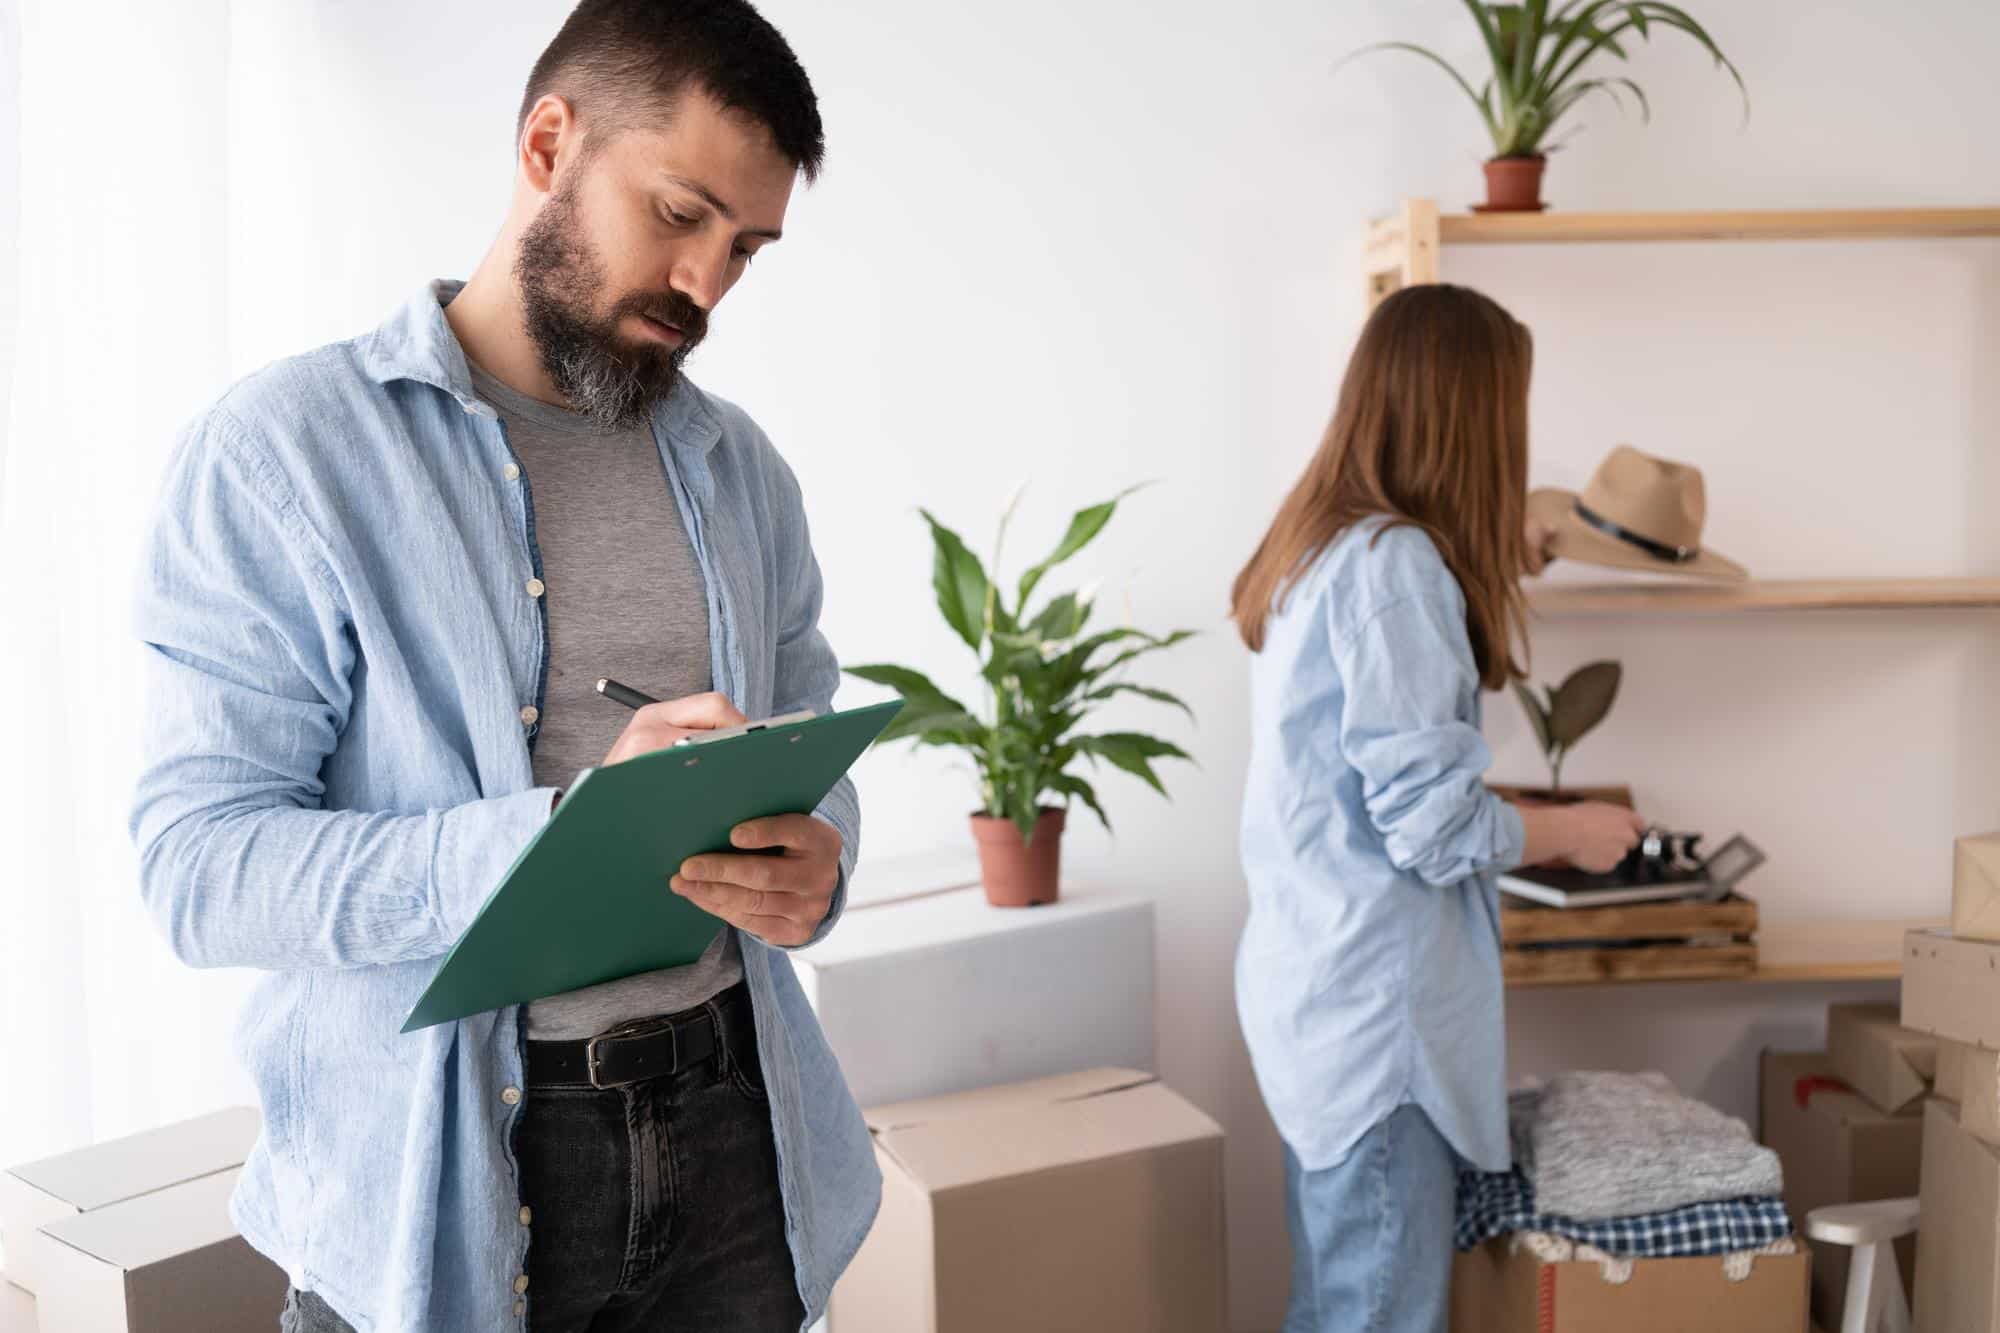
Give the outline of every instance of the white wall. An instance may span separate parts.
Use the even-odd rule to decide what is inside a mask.
[[[1117,777],[1105,781],[1118,838],[1084,827],[1069,846],[1077,875],[1150,887],[1160,916],[1159,1056],[1164,1075],[1228,1127],[1235,1318],[1243,1329],[1276,1326],[1286,1266],[1275,1145],[1236,1032],[1229,964],[1244,905],[1233,836],[1244,753],[1243,657],[1222,618],[1228,582],[1319,433],[1360,314],[1357,246],[1365,218],[1412,194],[1460,207],[1478,196],[1479,128],[1438,73],[1388,55],[1328,76],[1340,53],[1391,35],[1430,42],[1469,61],[1475,44],[1458,5],[1262,0],[1255,4],[769,0],[820,89],[831,143],[825,181],[796,199],[787,234],[723,308],[695,375],[756,413],[802,474],[829,588],[825,625],[848,660],[906,660],[968,685],[962,650],[929,612],[924,503],[984,549],[1006,496],[1030,480],[1016,560],[1052,541],[1072,507],[1157,477],[1077,568],[1149,627],[1208,631],[1152,675],[1194,701],[1200,769],[1173,772],[1171,806]],[[2000,249],[1975,242],[1453,252],[1445,276],[1485,287],[1536,328],[1535,476],[1572,485],[1617,441],[1700,463],[1709,476],[1714,543],[1765,575],[2000,573],[1991,521],[2000,437]],[[1573,763],[1572,779],[1625,778],[1662,818],[1719,834],[1742,827],[1773,853],[1756,886],[1768,916],[1905,914],[1944,907],[1950,836],[2000,822],[1992,616],[1900,614],[1564,625],[1537,641],[1539,675],[1607,654],[1627,661],[1626,696]],[[368,326],[425,277],[468,270],[499,223],[519,83],[566,7],[562,3],[292,3],[234,7],[231,164],[274,172],[290,193],[275,205],[242,191],[231,203],[233,361],[241,367]],[[1982,0],[1887,6],[1855,0],[1775,0],[1764,5],[1698,5],[1749,79],[1756,107],[1744,129],[1729,85],[1687,48],[1663,45],[1636,58],[1657,110],[1650,129],[1598,108],[1550,169],[1549,198],[1573,208],[1991,203],[2000,192],[2000,89],[1989,76],[2000,13]],[[1830,990],[1701,987],[1516,996],[1512,1056],[1523,1072],[1572,1063],[1657,1066],[1745,1114],[1756,1045],[1770,1037],[1809,1043]],[[899,754],[868,759],[860,772],[872,851],[914,851],[961,838],[971,793],[945,761]],[[1511,704],[1492,708],[1500,775],[1537,775]]]
[[[11,258],[16,252],[19,229],[19,45],[20,27],[17,0],[0,0],[0,255],[9,258],[0,264],[0,459],[5,457],[8,428],[8,405],[12,383],[18,328],[14,315],[18,300],[19,270]],[[0,469],[0,498],[6,494],[5,469]]]

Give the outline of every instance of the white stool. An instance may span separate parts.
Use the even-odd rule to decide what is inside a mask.
[[[1852,1247],[1840,1333],[1910,1333],[1910,1311],[1894,1250],[1894,1240],[1918,1230],[1919,1200],[1911,1197],[1815,1208],[1806,1218],[1805,1231],[1810,1239]]]

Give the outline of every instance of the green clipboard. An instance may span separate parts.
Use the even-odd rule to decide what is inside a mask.
[[[730,831],[745,820],[812,811],[904,705],[900,700],[650,753],[583,773],[456,942],[400,1030],[405,1032],[631,975],[695,962],[722,928],[722,921],[671,891],[667,880],[689,856],[731,850]]]

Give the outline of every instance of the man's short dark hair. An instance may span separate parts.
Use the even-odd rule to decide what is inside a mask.
[[[724,108],[750,115],[769,129],[778,150],[812,181],[817,177],[824,155],[823,131],[815,94],[803,69],[784,37],[745,0],[582,0],[533,66],[517,118],[517,137],[536,101],[552,93],[567,99],[597,147],[625,130],[663,123],[690,85],[699,89]]]

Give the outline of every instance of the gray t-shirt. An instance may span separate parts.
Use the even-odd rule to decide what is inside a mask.
[[[536,785],[568,787],[579,770],[599,764],[631,717],[631,711],[595,693],[595,679],[607,675],[662,700],[711,690],[709,619],[705,583],[649,428],[604,432],[583,416],[521,394],[473,364],[473,388],[501,415],[510,445],[530,486],[549,636],[548,676],[530,763]],[[740,950],[732,930],[724,930],[699,961],[535,1000],[526,1007],[527,1037],[540,1041],[593,1036],[625,1020],[689,1009],[734,984],[742,975]]]

